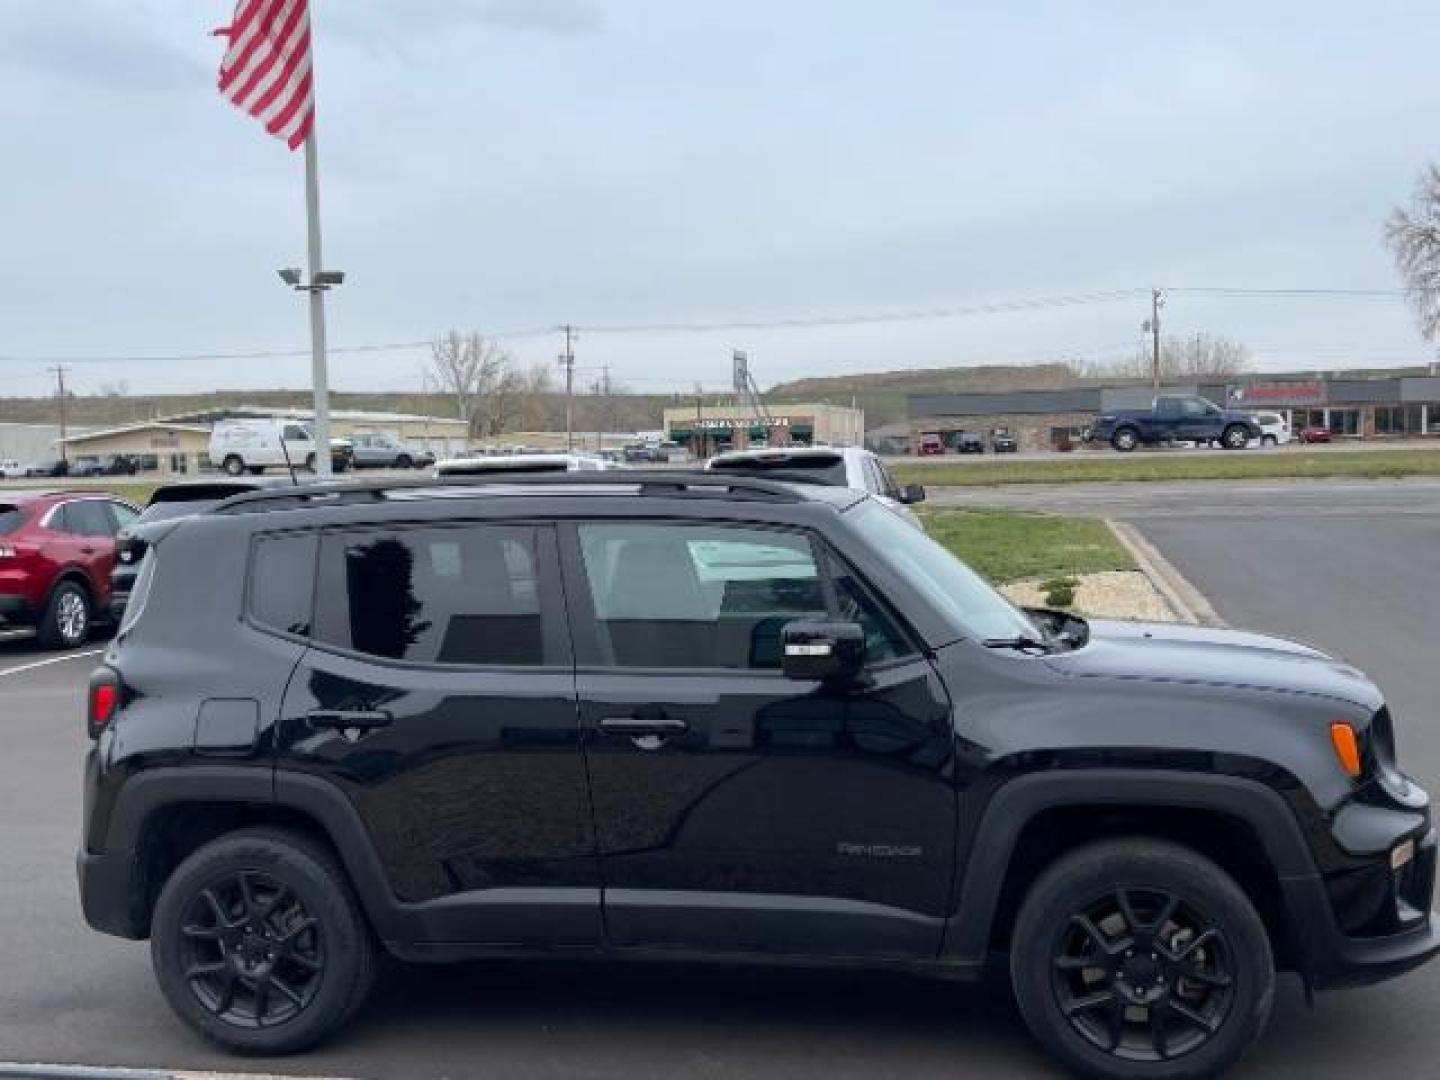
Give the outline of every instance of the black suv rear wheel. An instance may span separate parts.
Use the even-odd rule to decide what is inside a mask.
[[[376,955],[373,939],[342,868],[328,851],[299,834],[277,829],[247,829],[220,837],[197,850],[174,871],[161,892],[152,921],[152,959],[161,990],[176,1013],[201,1034],[233,1051],[254,1054],[292,1053],[308,1048],[344,1024],[363,1002],[375,977]]]
[[[1014,932],[1010,971],[1018,1003],[1029,1028],[1048,1050],[1086,1076],[1118,1080],[1186,1080],[1217,1075],[1236,1062],[1261,1034],[1272,1007],[1275,979],[1271,950],[1264,926],[1241,888],[1218,866],[1187,848],[1165,842],[1135,839],[1091,844],[1062,858],[1042,875],[1026,896]]]

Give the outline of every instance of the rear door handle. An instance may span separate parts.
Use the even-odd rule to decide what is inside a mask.
[[[393,714],[387,711],[347,710],[315,710],[306,714],[306,720],[313,729],[354,729],[365,730],[387,726],[393,721]]]
[[[656,736],[661,738],[670,737],[686,733],[689,729],[688,723],[681,719],[663,715],[637,715],[604,717],[600,722],[600,729],[606,734],[630,737]]]

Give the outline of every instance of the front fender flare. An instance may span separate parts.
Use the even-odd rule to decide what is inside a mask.
[[[949,961],[980,963],[986,959],[1002,890],[1019,836],[1028,822],[1041,812],[1068,806],[1112,805],[1207,810],[1242,819],[1255,832],[1280,883],[1319,877],[1316,865],[1293,811],[1276,791],[1254,780],[1192,772],[1114,769],[1087,769],[1031,773],[1006,782],[990,799],[973,834],[975,839],[958,885],[955,913],[946,923],[941,957]]]

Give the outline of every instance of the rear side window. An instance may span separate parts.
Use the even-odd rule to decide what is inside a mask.
[[[106,502],[99,500],[87,500],[64,504],[62,522],[63,530],[72,534],[95,537],[113,537],[119,526],[108,511]]]
[[[259,538],[253,549],[249,594],[249,611],[252,618],[261,625],[290,634],[309,637],[314,590],[317,538],[315,534],[286,534]]]
[[[6,535],[17,530],[28,518],[23,510],[13,505],[0,505],[0,535]]]
[[[322,577],[316,639],[350,651],[387,659],[423,663],[470,666],[539,666],[546,662],[540,604],[536,531],[529,526],[475,525],[346,532],[326,535],[321,549]]]

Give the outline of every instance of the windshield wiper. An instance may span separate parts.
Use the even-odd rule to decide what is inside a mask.
[[[1012,638],[998,638],[986,639],[982,641],[983,647],[995,649],[1010,649],[1018,651],[1039,651],[1048,654],[1052,649],[1050,643],[1025,635],[1019,635]]]

